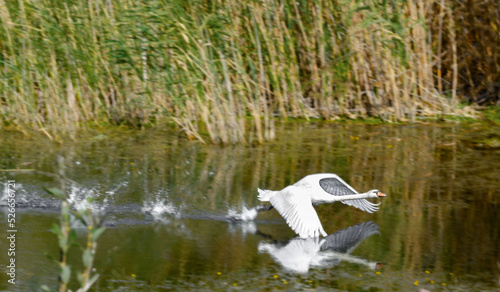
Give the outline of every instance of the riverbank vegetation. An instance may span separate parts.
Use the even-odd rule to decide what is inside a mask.
[[[440,115],[471,115],[470,104],[487,105],[499,103],[500,49],[500,11],[498,1],[468,2],[450,0],[336,1],[290,1],[286,0],[256,1],[132,1],[128,0],[108,1],[1,0],[0,6],[0,115],[4,126],[11,126],[25,132],[35,128],[53,139],[74,138],[81,127],[89,124],[146,127],[174,123],[191,138],[221,143],[233,143],[252,140],[260,143],[274,138],[274,118],[316,118],[327,119],[377,117],[385,121],[415,121],[419,116]]]

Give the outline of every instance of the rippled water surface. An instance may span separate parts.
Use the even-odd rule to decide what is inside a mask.
[[[2,133],[0,143],[1,195],[0,289],[7,291],[34,291],[44,284],[56,288],[58,265],[46,255],[58,258],[57,237],[50,229],[59,219],[59,202],[44,192],[43,187],[59,186],[50,173],[57,173],[56,155],[65,157],[67,176],[76,182],[67,186],[67,193],[75,208],[87,206],[86,197],[95,199],[89,206],[95,214],[106,215],[104,225],[108,228],[99,241],[95,269],[101,275],[93,288],[97,291],[238,290],[245,291],[290,290],[313,291],[351,290],[362,291],[407,291],[432,290],[492,291],[500,289],[500,149],[486,146],[483,141],[499,138],[500,128],[483,128],[480,124],[458,125],[453,124],[380,126],[315,123],[277,125],[277,140],[262,146],[242,145],[221,147],[182,140],[177,134],[154,131],[102,133],[62,145],[13,133]],[[340,203],[317,206],[317,211],[328,238],[299,240],[275,210],[259,213],[255,220],[234,220],[252,218],[250,209],[258,204],[256,187],[278,190],[311,173],[335,172],[356,189],[363,192],[376,188],[386,193],[378,212],[370,214]],[[8,262],[6,184],[8,180],[16,181],[16,285],[7,284],[6,266]],[[81,269],[81,252],[75,247],[70,250],[70,264],[75,271]],[[86,230],[76,226],[78,238],[83,244]],[[70,285],[74,290],[78,284],[75,279]],[[38,170],[22,172],[18,169]]]

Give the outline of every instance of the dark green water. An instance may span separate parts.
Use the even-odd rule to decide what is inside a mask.
[[[208,146],[178,138],[176,134],[156,131],[109,133],[81,139],[78,143],[60,145],[11,133],[2,133],[0,144],[0,169],[27,168],[56,173],[56,155],[65,156],[67,176],[82,185],[67,187],[70,198],[80,205],[89,196],[96,200],[90,206],[95,212],[108,213],[105,224],[108,228],[99,241],[95,269],[101,275],[93,291],[120,291],[215,290],[266,291],[270,290],[317,291],[417,291],[422,288],[433,291],[491,291],[500,289],[500,150],[485,146],[485,141],[498,139],[500,128],[482,128],[481,124],[459,125],[430,125],[376,126],[297,123],[277,126],[277,140],[262,146]],[[58,202],[45,193],[42,187],[58,186],[53,178],[31,172],[1,171],[0,177],[3,196],[8,180],[15,180],[17,205],[16,212],[16,285],[7,283],[6,267],[10,258],[7,254],[7,209],[3,198],[0,221],[0,289],[7,291],[34,291],[44,284],[57,287],[58,266],[44,254],[58,258],[57,237],[50,230],[53,223],[57,223],[59,214]],[[386,193],[378,212],[370,214],[340,203],[315,207],[325,230],[336,241],[369,225],[372,231],[348,250],[320,248],[320,241],[294,239],[295,235],[275,210],[260,215],[253,222],[233,222],[225,218],[231,214],[242,214],[242,210],[258,205],[256,187],[278,190],[311,173],[334,172],[360,192],[376,188]],[[75,247],[70,252],[70,263],[75,271],[81,268],[81,252]],[[86,230],[79,228],[78,235],[83,243]],[[75,279],[70,287],[77,288]]]

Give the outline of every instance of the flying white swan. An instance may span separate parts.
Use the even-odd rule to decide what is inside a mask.
[[[272,205],[284,218],[289,226],[302,238],[323,236],[327,236],[326,232],[324,231],[318,216],[313,206],[325,203],[332,203],[338,201],[370,213],[377,211],[380,203],[376,204],[370,202],[364,199],[369,198],[385,197],[386,195],[375,189],[361,194],[335,174],[326,173],[308,175],[294,184],[279,191],[264,190],[258,189],[259,194],[257,198],[261,201],[269,201]]]

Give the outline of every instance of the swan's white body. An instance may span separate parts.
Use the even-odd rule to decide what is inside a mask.
[[[269,201],[272,205],[284,218],[289,226],[302,238],[323,236],[327,235],[322,226],[318,216],[313,206],[325,203],[331,203],[339,201],[370,213],[377,211],[380,203],[376,204],[370,202],[365,199],[372,198],[382,197],[386,195],[376,190],[372,190],[365,193],[359,193],[339,177],[335,174],[327,173],[321,173],[307,176],[294,184],[279,191],[262,190],[258,189],[260,201]]]

